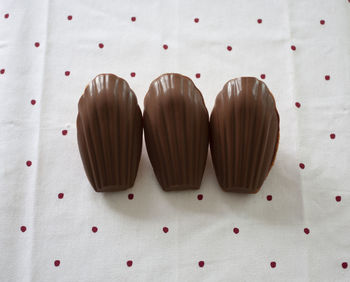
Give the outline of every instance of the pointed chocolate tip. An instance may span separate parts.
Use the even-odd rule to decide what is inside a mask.
[[[244,193],[254,193],[258,192],[269,172],[274,162],[278,146],[279,136],[279,117],[274,98],[265,83],[253,77],[243,77],[229,80],[217,96],[213,110],[210,119],[210,144],[213,163],[218,181],[223,190],[228,191]]]

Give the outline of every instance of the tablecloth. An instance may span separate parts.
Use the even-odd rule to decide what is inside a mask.
[[[192,0],[159,1],[139,1],[45,0],[21,1],[1,0],[0,8],[0,281],[350,281],[350,152],[348,147],[350,136],[350,0],[277,1],[273,0],[196,1]],[[164,192],[157,182],[144,146],[135,186],[129,190],[115,193],[95,193],[88,182],[78,151],[76,132],[77,103],[87,83],[99,73],[113,73],[126,79],[137,96],[139,105],[143,110],[143,100],[151,81],[165,72],[176,72],[190,77],[201,91],[210,113],[216,96],[229,79],[242,76],[255,76],[265,82],[275,97],[280,117],[280,142],[276,161],[260,192],[251,196],[223,192],[217,182],[209,154],[200,191]]]

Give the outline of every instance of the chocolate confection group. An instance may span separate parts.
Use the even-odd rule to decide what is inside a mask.
[[[78,103],[77,128],[78,145],[85,172],[90,183],[96,192],[120,191],[132,187],[135,181],[141,155],[143,131],[149,158],[158,182],[164,191],[174,191],[200,188],[206,163],[209,144],[215,172],[218,182],[224,191],[243,193],[257,193],[263,184],[275,160],[279,141],[279,116],[274,98],[265,83],[253,77],[242,77],[229,80],[217,95],[210,117],[201,93],[190,78],[176,73],[168,73],[160,76],[151,82],[149,89],[144,99],[144,110],[142,115],[136,96],[125,80],[113,74],[101,74],[96,76],[86,87]]]

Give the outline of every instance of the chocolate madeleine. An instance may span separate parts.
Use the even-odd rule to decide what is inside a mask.
[[[145,138],[148,154],[156,176],[163,189],[167,191],[174,190],[199,189],[206,163],[209,138],[209,121],[208,112],[205,106],[203,97],[190,78],[174,73],[169,74],[164,74],[156,79],[152,82],[144,100],[144,120]]]
[[[79,101],[78,107],[77,124],[77,133],[79,149],[86,174],[91,184],[96,192],[102,192],[123,190],[133,186],[136,176],[140,159],[142,144],[142,114],[137,102],[137,98],[125,80],[112,74],[100,74],[89,83]]]
[[[212,158],[217,178],[220,185],[225,191],[247,193],[257,193],[262,185],[272,166],[277,152],[279,137],[279,116],[273,96],[265,84],[261,81],[253,77],[242,77],[228,81],[216,98],[215,105],[212,111],[210,119],[210,145]]]

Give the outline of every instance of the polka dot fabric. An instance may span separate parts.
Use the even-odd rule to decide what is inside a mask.
[[[136,1],[107,0],[96,3],[92,1],[20,1],[2,0],[0,6],[0,122],[1,126],[0,143],[0,281],[350,281],[350,219],[350,151],[347,144],[350,139],[350,79],[349,70],[350,52],[350,4],[348,0],[272,1],[265,0],[201,1]],[[134,188],[116,193],[97,193],[93,191],[84,172],[77,145],[76,128],[77,103],[87,83],[99,73],[113,73],[126,79],[135,93],[142,111],[144,97],[152,80],[165,72],[178,72],[191,78],[202,93],[210,114],[218,93],[229,79],[241,76],[254,76],[265,82],[275,97],[280,116],[280,141],[276,161],[259,193],[252,195],[226,193],[221,190],[215,177],[210,154],[200,190],[169,193],[162,191],[155,177],[144,146]]]

